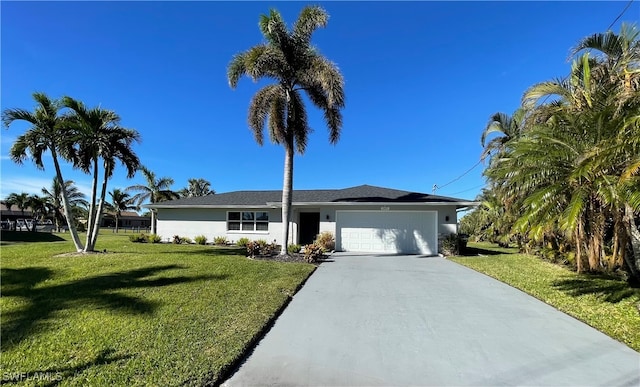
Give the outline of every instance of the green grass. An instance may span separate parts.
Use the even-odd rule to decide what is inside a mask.
[[[35,377],[61,379],[60,385],[199,385],[216,382],[227,367],[242,355],[248,345],[315,268],[311,265],[246,260],[242,250],[198,245],[132,244],[125,233],[100,235],[96,248],[109,253],[80,256],[56,256],[74,250],[67,234],[58,234],[60,241],[16,243],[18,236],[3,232],[1,254],[1,298],[2,352],[0,361],[4,380],[24,374],[22,384],[47,384]]]
[[[466,257],[456,257],[451,260],[488,275],[523,291],[588,324],[615,339],[626,344],[635,350],[640,352],[640,289],[630,287],[626,282],[608,276],[578,274],[564,267],[547,262],[533,256],[515,253],[516,249],[502,249],[494,248],[489,244],[480,244],[470,243],[469,247],[485,252],[484,256]]]

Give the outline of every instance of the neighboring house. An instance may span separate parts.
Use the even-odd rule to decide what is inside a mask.
[[[118,228],[150,228],[150,217],[146,217],[140,216],[137,212],[127,211],[122,211],[120,216],[118,218]],[[110,212],[105,212],[102,217],[101,222],[101,227],[115,227],[115,214]]]
[[[4,221],[15,221],[20,218],[28,219],[32,219],[32,213],[31,208],[25,208],[24,213],[21,211],[14,205],[10,211],[5,204],[0,204],[0,218]]]
[[[289,243],[305,244],[311,243],[319,232],[329,231],[335,235],[337,251],[388,253],[404,253],[434,255],[438,253],[438,239],[448,234],[457,232],[457,211],[479,203],[455,198],[363,185],[344,189],[320,190],[293,190],[290,238]],[[262,239],[282,244],[281,191],[238,191],[199,197],[186,198],[146,205],[146,207],[156,209],[158,214],[157,233],[164,241],[175,235],[193,238],[198,235],[204,235],[210,239],[217,236],[224,236],[231,242],[243,237],[253,240]]]

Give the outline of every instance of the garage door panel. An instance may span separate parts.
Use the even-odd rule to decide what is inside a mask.
[[[393,253],[408,253],[437,254],[436,244],[437,240],[436,227],[437,212],[431,211],[418,211],[414,212],[404,211],[338,211],[337,234],[340,250],[347,251]]]

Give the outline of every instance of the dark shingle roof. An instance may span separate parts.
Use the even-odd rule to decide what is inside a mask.
[[[367,185],[341,189],[317,190],[294,190],[292,200],[294,204],[299,203],[384,203],[470,203],[462,199],[415,192],[411,192]],[[161,207],[222,206],[264,206],[268,203],[280,203],[282,199],[282,190],[271,190],[269,191],[237,191],[198,197],[184,198],[158,203],[152,207]]]

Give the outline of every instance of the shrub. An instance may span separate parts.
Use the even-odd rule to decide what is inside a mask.
[[[145,234],[141,233],[142,234],[137,234],[131,235],[129,236],[129,240],[134,243],[146,243],[149,241],[147,236]]]
[[[263,256],[270,256],[274,254],[277,250],[277,245],[275,242],[270,244],[265,240],[258,240],[256,241],[252,241],[247,243],[247,251],[251,257],[255,257],[256,255]]]
[[[79,223],[81,222],[77,223],[76,228],[77,232],[86,232],[86,227],[84,223]]]
[[[288,244],[287,250],[290,254],[299,253],[301,250],[302,246],[298,244],[290,244],[289,246]]]
[[[214,244],[219,245],[226,245],[227,243],[227,238],[224,236],[219,236],[214,238]]]
[[[238,240],[236,243],[237,246],[242,247],[247,247],[247,244],[251,241],[247,238],[245,237],[243,237],[239,239]]]
[[[320,245],[319,243],[315,242],[316,243],[305,245],[304,248],[304,256],[306,261],[310,263],[316,262],[324,257],[324,246]]]
[[[453,233],[448,235],[443,238],[441,242],[442,254],[446,256],[460,255],[464,250],[466,248],[467,240],[466,236]]]
[[[327,231],[320,233],[317,237],[314,243],[314,244],[318,244],[323,250],[323,252],[329,252],[334,250],[335,248],[335,240],[332,233],[328,231]]]
[[[259,255],[260,248],[258,242],[254,241],[248,241],[246,245],[248,255],[251,257],[256,257],[254,256]]]
[[[161,242],[161,238],[159,235],[155,234],[150,234],[148,237],[148,242],[153,243],[159,243]]]
[[[203,235],[199,235],[194,238],[194,239],[197,244],[201,245],[205,245],[207,242],[207,237]]]
[[[192,240],[188,237],[180,237],[179,235],[175,235],[174,234],[172,243],[177,244],[181,244],[185,243],[188,244],[192,243]]]

